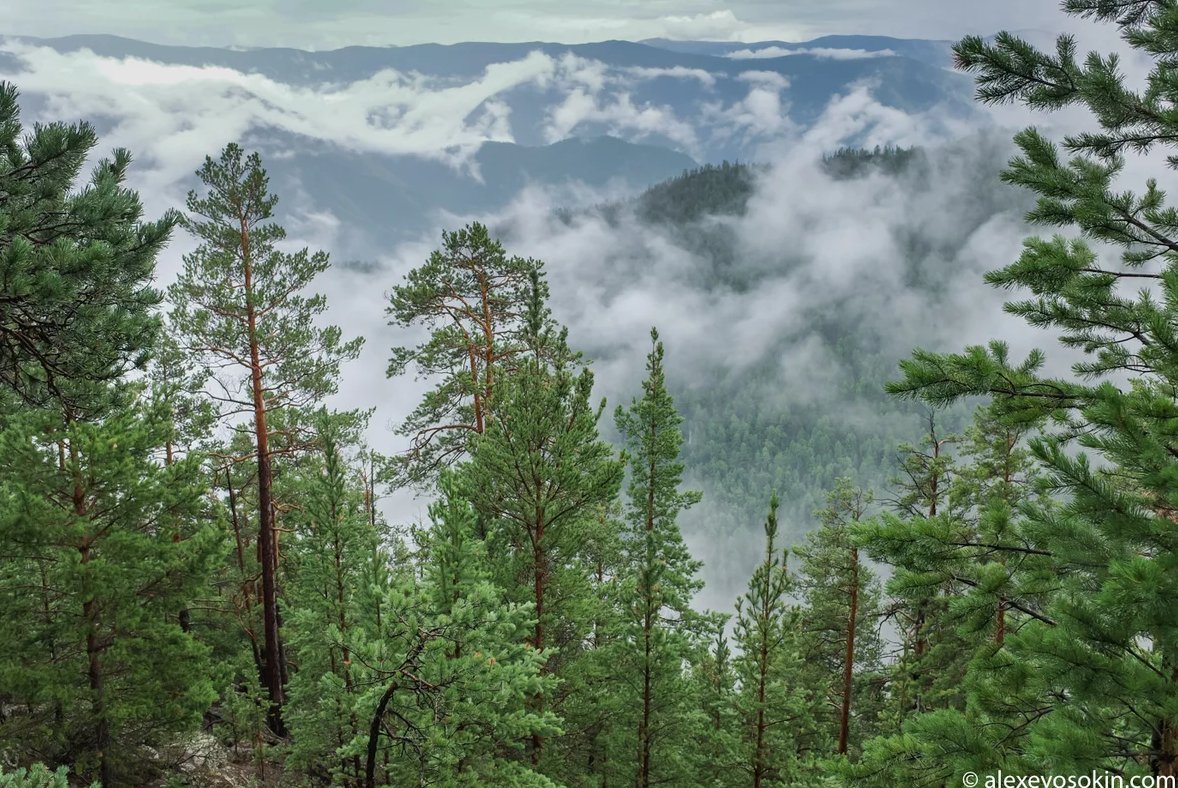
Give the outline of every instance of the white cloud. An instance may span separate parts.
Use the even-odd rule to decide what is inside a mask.
[[[651,26],[657,30],[654,35],[674,39],[703,39],[710,40],[739,39],[741,34],[748,30],[749,25],[737,17],[731,9],[725,9],[691,15],[673,15],[658,17]]]
[[[703,69],[679,66],[661,68],[651,67],[633,67],[625,69],[624,73],[646,80],[655,79],[661,77],[667,77],[696,80],[702,85],[709,88],[714,87],[716,83],[715,75]]]
[[[487,139],[511,141],[508,105],[497,98],[520,85],[547,83],[558,69],[552,57],[536,51],[517,61],[489,65],[478,79],[458,85],[420,75],[383,70],[356,82],[320,87],[300,87],[222,67],[166,64],[133,58],[119,59],[99,57],[87,50],[65,53],[8,40],[0,49],[19,56],[25,68],[11,76],[24,92],[45,96],[49,115],[62,118],[83,117],[111,119],[116,124],[106,142],[126,146],[148,158],[163,180],[177,180],[192,170],[196,157],[229,141],[243,138],[249,131],[284,132],[325,141],[355,150],[386,154],[409,154],[460,159]]]
[[[778,46],[770,46],[754,49],[747,48],[729,52],[724,56],[733,59],[764,59],[806,55],[823,59],[846,60],[897,56],[897,53],[890,49],[872,50],[845,48],[811,47],[793,48],[786,48]]]
[[[587,124],[603,124],[611,135],[649,137],[657,135],[666,137],[690,152],[698,154],[699,142],[692,124],[678,118],[672,108],[648,103],[636,104],[629,92],[602,97],[578,88],[568,94],[561,103],[549,109],[543,136],[551,143],[569,137],[581,126]]]
[[[743,99],[729,106],[715,101],[704,106],[702,115],[717,136],[774,139],[797,129],[789,117],[788,103],[781,94],[789,88],[789,79],[777,72],[759,71],[747,71],[737,75],[736,80],[750,84],[748,91]]]

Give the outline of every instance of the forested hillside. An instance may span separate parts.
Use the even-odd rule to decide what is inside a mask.
[[[735,596],[760,552],[759,529],[766,491],[779,493],[781,532],[792,543],[815,526],[814,512],[840,477],[847,476],[886,495],[897,475],[901,444],[917,442],[927,430],[930,415],[937,430],[949,435],[966,427],[976,400],[932,412],[924,406],[888,396],[884,388],[909,350],[905,332],[874,313],[871,299],[849,286],[847,296],[816,295],[811,303],[789,304],[797,313],[787,329],[764,328],[767,338],[754,362],[735,370],[684,362],[689,374],[673,375],[670,385],[684,420],[683,457],[689,482],[705,491],[704,501],[684,519],[685,533],[703,550],[710,584],[709,599]],[[931,309],[922,333],[933,338],[947,332],[937,322],[944,312],[932,309],[959,280],[962,261],[986,223],[1030,209],[1034,201],[998,180],[1004,149],[982,138],[968,155],[959,144],[932,151],[890,148],[837,150],[823,157],[820,172],[851,187],[875,178],[870,187],[887,198],[922,204],[920,194],[939,190],[961,201],[944,221],[910,216],[887,227],[888,241],[877,253],[881,266],[898,258],[909,299]],[[619,232],[641,232],[648,246],[625,249],[634,259],[611,263],[622,273],[602,273],[602,279],[624,289],[626,276],[639,277],[655,244],[665,244],[695,259],[690,287],[708,299],[749,293],[816,264],[801,250],[786,248],[750,255],[741,235],[757,221],[749,216],[749,203],[789,172],[767,165],[727,162],[698,168],[653,187],[631,200],[603,204],[586,211],[558,210],[558,218],[567,226],[597,216]],[[956,179],[944,163],[963,157],[991,179],[943,186]],[[593,352],[602,361],[614,357],[614,349],[602,346]],[[806,362],[785,361],[801,355]]]
[[[1011,35],[965,38],[954,47],[956,67],[974,75],[981,102],[1021,102],[1034,111],[1087,107],[1102,129],[1055,140],[1032,128],[1016,134],[1016,157],[942,213],[913,197],[889,232],[867,269],[813,270],[800,237],[762,254],[741,233],[765,217],[765,190],[806,191],[785,169],[728,164],[693,170],[626,203],[558,213],[555,224],[641,234],[626,263],[654,265],[653,247],[673,248],[713,302],[787,282],[814,287],[789,299],[789,322],[762,301],[744,363],[710,371],[654,326],[640,335],[646,361],[618,402],[603,402],[595,374],[610,361],[608,335],[579,337],[559,321],[552,262],[514,253],[511,234],[476,221],[448,230],[415,267],[383,285],[388,384],[414,376],[425,388],[395,429],[409,448],[386,457],[363,441],[374,407],[334,408],[343,370],[360,359],[366,338],[328,321],[329,254],[289,242],[261,155],[233,142],[195,162],[196,186],[181,204],[152,217],[128,180],[136,164],[123,148],[101,159],[97,132],[87,122],[22,125],[17,87],[0,82],[0,786],[679,786],[990,785],[1033,774],[1164,785],[1178,777],[1178,619],[1175,610],[1178,449],[1178,222],[1154,154],[1174,146],[1178,5],[1072,1],[1066,5],[1078,20],[1112,27],[1153,66],[1146,91],[1137,94],[1112,57],[1080,57],[1068,35],[1048,54]],[[815,172],[893,202],[946,176],[945,157],[926,150],[831,151]],[[1018,358],[1000,337],[950,353],[927,346],[948,335],[922,318],[952,319],[962,286],[979,302],[991,287],[1008,292],[1005,313],[1039,332],[1047,347]],[[974,283],[959,282],[967,239],[1021,198],[1029,225],[1048,229]],[[736,594],[704,610],[704,562],[725,562],[745,543],[753,520],[757,553]],[[428,523],[390,522],[381,500],[412,489],[429,498]],[[890,265],[916,301],[872,300],[870,266]],[[859,299],[824,297],[839,275],[861,276]],[[159,282],[157,262],[179,241],[185,250],[177,275]],[[915,321],[924,347],[899,349]]]

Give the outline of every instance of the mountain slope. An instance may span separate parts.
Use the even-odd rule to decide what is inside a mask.
[[[735,45],[706,42],[604,42],[570,45],[543,42],[431,44],[397,47],[354,47],[318,52],[283,49],[234,49],[164,46],[110,36],[90,36],[49,39],[19,38],[0,43],[0,56],[19,63],[24,49],[32,45],[75,57],[129,58],[194,68],[217,67],[264,77],[277,84],[320,93],[338,93],[363,82],[368,90],[387,92],[393,118],[428,112],[419,99],[400,97],[406,91],[459,96],[462,89],[486,92],[485,101],[463,111],[471,123],[492,108],[502,116],[501,132],[520,145],[542,145],[573,136],[607,135],[674,148],[702,162],[753,157],[759,145],[787,130],[786,118],[796,126],[809,127],[835,98],[867,86],[882,105],[906,112],[931,112],[943,118],[973,117],[969,79],[942,68],[941,43],[855,37],[830,37],[800,44],[769,42],[748,47],[789,50],[785,57],[731,58]],[[19,69],[0,61],[5,76],[19,81]],[[238,81],[231,88],[248,92],[255,89]],[[830,57],[829,52],[852,52],[853,57]]]

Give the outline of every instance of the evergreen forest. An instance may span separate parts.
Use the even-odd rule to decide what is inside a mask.
[[[1040,332],[1045,349],[1018,356],[1000,339],[947,352],[917,347],[896,366],[855,323],[853,302],[817,325],[873,413],[866,428],[818,399],[777,420],[757,415],[756,393],[772,382],[769,372],[718,376],[707,386],[679,389],[667,377],[690,354],[650,328],[644,369],[623,401],[606,403],[595,386],[593,359],[554,314],[545,261],[513,253],[509,237],[478,221],[449,229],[414,269],[385,287],[385,321],[405,342],[385,350],[388,376],[429,385],[395,430],[409,448],[385,455],[364,442],[373,411],[332,407],[343,367],[357,359],[366,338],[327,321],[326,251],[291,248],[261,155],[236,142],[193,161],[198,185],[183,204],[153,217],[129,182],[133,153],[117,148],[104,159],[96,128],[84,120],[22,125],[18,85],[0,82],[0,786],[570,786],[972,786],[992,775],[1075,775],[1178,781],[1178,215],[1164,189],[1178,163],[1178,0],[1066,0],[1067,22],[1115,32],[1150,69],[1138,88],[1117,56],[1082,52],[1071,34],[1045,52],[1010,32],[955,44],[955,68],[974,77],[978,102],[1017,105],[1042,116],[1079,108],[1095,119],[1092,131],[1056,138],[1031,126],[1015,135],[1016,154],[978,202],[1020,200],[1036,233],[971,287],[1004,291],[1006,313]],[[766,168],[729,163],[692,170],[632,200],[586,208],[608,221],[631,209],[652,226],[679,228],[713,263],[709,283],[753,290],[757,275],[741,267],[725,226],[695,220],[743,210]],[[842,181],[924,171],[920,148],[830,150],[822,167]],[[722,609],[699,605],[704,562],[723,561],[737,532],[756,533],[755,564]],[[381,501],[408,490],[429,501],[426,522],[396,522]],[[712,548],[692,553],[682,523],[702,511]],[[180,238],[186,249],[178,275],[162,283],[156,262]],[[957,272],[912,270],[930,289]],[[715,481],[714,501],[692,487],[698,477]]]

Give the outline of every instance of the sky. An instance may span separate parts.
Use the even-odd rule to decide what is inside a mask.
[[[652,37],[751,41],[770,40],[800,41],[830,34],[873,34],[912,38],[955,39],[970,33],[990,34],[1001,29],[1027,30],[1053,26],[1060,19],[1056,0],[885,0],[738,0],[730,3],[711,0],[585,0],[575,3],[553,0],[215,0],[7,0],[3,33],[47,37],[75,34],[110,33],[162,44],[259,47],[284,46],[305,49],[328,49],[351,45],[402,45],[430,42],[543,40],[570,43],[616,39],[636,40]]]

